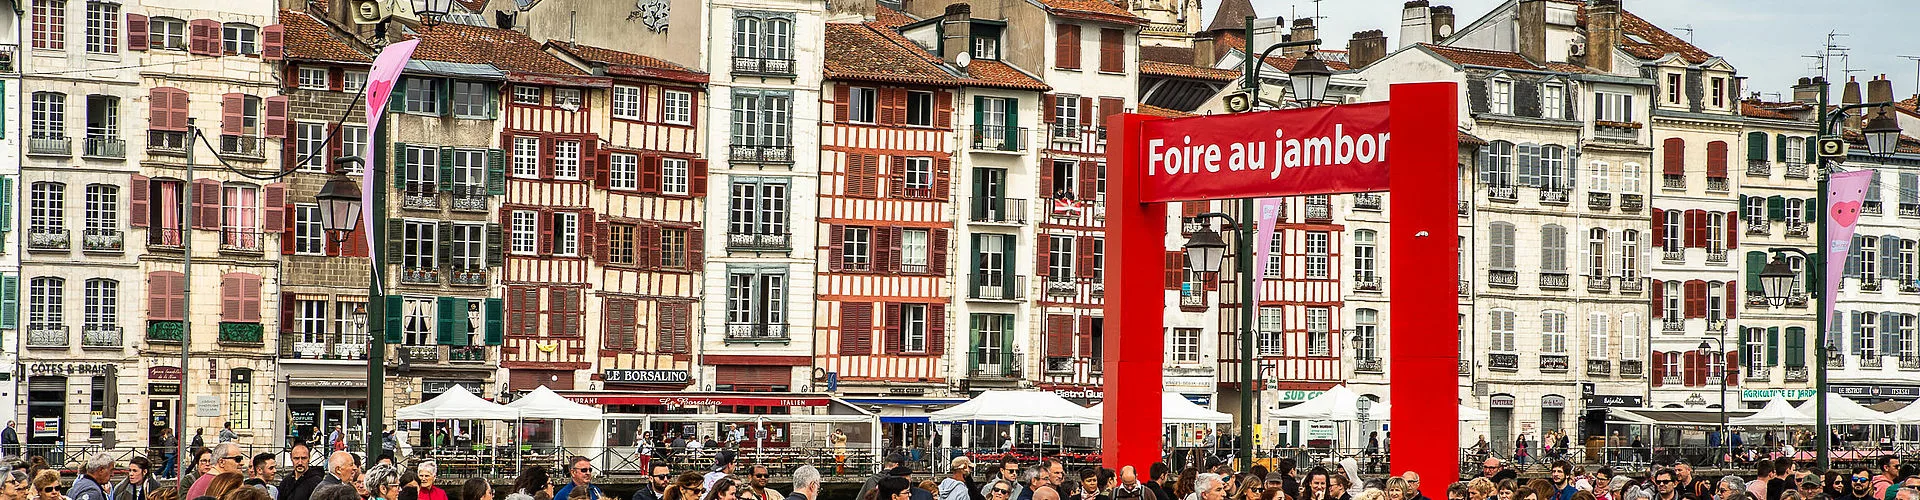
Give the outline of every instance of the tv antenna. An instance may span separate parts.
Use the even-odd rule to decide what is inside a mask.
[[[1916,62],[1916,78],[1915,83],[1916,87],[1915,92],[1915,96],[1920,96],[1920,56],[1905,55],[1907,56],[1898,56],[1905,59],[1911,60]]]

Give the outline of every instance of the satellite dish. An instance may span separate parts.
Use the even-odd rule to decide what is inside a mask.
[[[966,68],[970,63],[973,57],[967,52],[963,52],[956,57],[955,64],[962,68]]]
[[[1442,25],[1437,30],[1437,36],[1444,37],[1448,37],[1452,35],[1454,31],[1453,27],[1449,25]]]

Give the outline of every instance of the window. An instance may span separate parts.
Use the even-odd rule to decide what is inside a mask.
[[[1916,246],[1920,243],[1910,239],[1902,239],[1899,257],[1899,261],[1898,278],[1901,283],[1914,283],[1916,279],[1915,273],[1916,253]]]
[[[1075,261],[1074,256],[1074,237],[1069,235],[1047,235],[1048,240],[1048,271],[1047,275],[1050,280],[1059,281],[1071,280],[1073,278]],[[1200,281],[1196,279],[1188,279],[1189,282]]]
[[[1597,161],[1590,163],[1589,174],[1589,190],[1595,192],[1604,192],[1608,190],[1608,184],[1610,172],[1609,166],[1606,162]]]
[[[1329,278],[1329,232],[1323,231],[1310,231],[1305,233],[1306,241],[1306,258],[1305,265],[1307,278]]]
[[[1664,211],[1665,220],[1663,222],[1661,248],[1667,252],[1681,251],[1681,220],[1684,213],[1679,210]]]
[[[293,231],[295,253],[303,255],[321,255],[325,253],[325,243],[320,210],[318,204],[296,204],[293,208],[295,217]]]
[[[1512,352],[1516,350],[1515,314],[1512,310],[1496,309],[1489,312],[1490,350],[1504,352]]]
[[[87,2],[85,43],[87,52],[97,54],[114,54],[118,52],[120,40],[120,4],[98,1]]]
[[[438,189],[439,157],[440,149],[433,147],[407,146],[403,153],[403,170],[400,174],[404,176],[405,192],[412,194],[432,194]]]
[[[1060,69],[1077,70],[1081,67],[1081,53],[1080,49],[1082,42],[1080,26],[1066,23],[1061,23],[1055,25],[1055,66]]]
[[[1613,92],[1596,92],[1598,99],[1599,107],[1595,112],[1595,120],[1619,123],[1630,123],[1634,121],[1633,115],[1632,94]]]
[[[450,162],[452,177],[452,186],[456,195],[471,196],[481,195],[485,193],[486,177],[486,149],[453,149]]]
[[[1743,360],[1742,365],[1755,369],[1764,366],[1765,340],[1766,329],[1758,327],[1742,328],[1741,335],[1741,349]]]
[[[238,249],[260,250],[262,236],[259,232],[259,191],[257,187],[245,185],[226,185],[222,190],[221,224],[222,230],[222,246]]]
[[[1541,232],[1541,273],[1565,273],[1567,269],[1567,236],[1565,228],[1558,225],[1549,224],[1542,227]]]
[[[787,334],[785,327],[786,275],[784,266],[773,268],[756,268],[728,269],[727,307],[728,338],[785,338]]]
[[[84,325],[91,326],[112,326],[117,325],[117,302],[118,282],[114,280],[101,278],[96,278],[84,281],[84,304],[83,315]]]
[[[1786,257],[1786,261],[1796,276],[1791,285],[1791,293],[1797,295],[1805,293],[1805,270],[1806,258],[1799,256],[1790,255]]]
[[[577,140],[561,140],[555,142],[551,159],[554,177],[558,179],[574,180],[580,177],[581,143]]]
[[[62,139],[66,137],[64,132],[65,124],[65,94],[50,92],[36,92],[32,94],[31,111],[31,134],[32,138],[57,139]]]
[[[1903,360],[1914,359],[1917,351],[1916,338],[1916,321],[1917,317],[1913,314],[1901,314],[1898,336],[1900,341],[1898,356]]]
[[[475,271],[485,269],[483,246],[485,242],[485,231],[486,227],[484,223],[461,223],[452,225],[451,256],[452,262],[448,263],[453,269]]]
[[[1286,247],[1285,231],[1273,231],[1268,243],[1269,249],[1265,266],[1264,277],[1272,278],[1283,277],[1285,257],[1284,251]]]
[[[325,122],[296,122],[294,126],[295,130],[295,153],[296,157],[292,160],[300,170],[311,172],[327,172],[328,168],[325,156],[326,145]],[[353,151],[345,154],[359,155],[360,151]]]
[[[1606,269],[1608,231],[1603,228],[1594,228],[1589,230],[1589,238],[1585,265],[1589,276],[1599,278],[1607,276]]]
[[[1263,306],[1258,309],[1258,355],[1264,357],[1284,356],[1284,311],[1281,307]]]
[[[1725,229],[1729,222],[1725,213],[1717,212],[1708,212],[1707,217],[1707,247],[1710,252],[1719,252],[1727,250],[1726,239],[1727,233]]]
[[[360,92],[364,89],[368,79],[368,71],[350,71],[345,72],[343,78],[343,91],[349,93],[356,93]]]
[[[849,227],[842,228],[842,265],[844,269],[863,271],[868,270],[870,266],[870,253],[871,249],[870,240],[872,229],[867,227]]]
[[[783,91],[765,91],[746,89],[736,89],[733,94],[734,107],[732,117],[732,144],[736,146],[786,146],[789,142],[791,93]]]
[[[1618,251],[1615,266],[1619,271],[1619,276],[1625,280],[1631,281],[1639,279],[1638,259],[1640,254],[1639,232],[1630,229],[1622,232],[1619,240]]]
[[[1515,251],[1516,233],[1515,226],[1509,222],[1497,221],[1490,224],[1490,269],[1497,270],[1510,271],[1515,269]]]
[[[662,94],[661,104],[662,108],[662,120],[668,124],[687,125],[691,123],[692,94],[690,92],[674,90],[664,90]]]
[[[1609,332],[1610,322],[1606,313],[1600,312],[1590,313],[1587,329],[1588,335],[1587,358],[1602,360],[1608,359],[1608,344],[1610,339]]]
[[[642,119],[642,102],[644,98],[644,88],[635,86],[614,85],[611,95],[611,113],[614,118],[637,120]],[[537,103],[538,98],[537,94],[533,97]]]
[[[1726,104],[1726,79],[1723,77],[1714,77],[1710,79],[1709,91],[1711,102],[1711,106],[1717,108],[1723,108]]]
[[[901,304],[902,323],[901,327],[903,346],[903,350],[907,352],[919,353],[927,351],[929,328],[928,306],[924,304]]]
[[[1365,360],[1373,360],[1378,359],[1378,341],[1377,337],[1378,311],[1370,308],[1363,308],[1355,310],[1355,335],[1358,339],[1358,343],[1354,347],[1356,351],[1356,359]]]
[[[1625,360],[1639,360],[1642,356],[1642,345],[1643,339],[1638,331],[1645,325],[1639,321],[1636,313],[1622,313],[1621,320],[1621,358]]]
[[[440,80],[416,77],[405,77],[402,81],[405,90],[402,112],[435,115],[440,114],[439,99]]]
[[[1803,200],[1796,198],[1788,198],[1786,201],[1784,215],[1786,221],[1790,224],[1799,224],[1803,222]]]
[[[930,198],[936,196],[933,192],[933,159],[924,157],[905,158],[903,162],[904,171],[900,174],[904,176],[905,196],[920,198]]]
[[[52,232],[64,229],[64,184],[52,182],[37,182],[32,185],[30,200],[29,229],[33,232]]]
[[[1880,278],[1879,267],[1880,260],[1878,246],[1880,239],[1873,237],[1855,237],[1859,255],[1857,267],[1860,281],[1867,283],[1872,283]]]
[[[252,382],[253,370],[245,368],[236,368],[231,370],[230,377],[228,405],[225,414],[225,422],[231,423],[233,427],[243,429],[250,428],[252,395],[253,391]]]
[[[1051,187],[1054,198],[1074,199],[1073,194],[1077,191],[1078,165],[1074,160],[1052,160],[1052,175],[1053,183]]]
[[[257,39],[258,29],[251,25],[239,23],[225,23],[222,28],[222,45],[224,53],[228,55],[251,55],[258,53]]]
[[[1662,372],[1665,373],[1665,381],[1655,381],[1655,383],[1676,384],[1681,380],[1680,363],[1679,363],[1682,353],[1678,352],[1668,352],[1664,358]]]
[[[1080,96],[1062,94],[1054,97],[1054,108],[1055,124],[1053,136],[1057,138],[1072,138],[1077,137],[1081,124],[1079,123],[1080,109]]]
[[[736,72],[790,74],[793,70],[791,63],[792,14],[783,13],[736,11],[734,38],[734,59],[745,59],[746,63],[736,61]]]
[[[314,67],[302,66],[297,68],[297,84],[298,88],[306,90],[329,90],[327,67]]]
[[[1521,149],[1521,159],[1523,184],[1528,174],[1525,166],[1531,163],[1535,165],[1535,177],[1533,185],[1543,190],[1561,192],[1571,190],[1575,174],[1565,166],[1565,148],[1557,145],[1549,145],[1534,147],[1523,145]],[[1527,158],[1534,155],[1537,158]]]
[[[422,346],[430,346],[435,344],[433,332],[435,317],[435,303],[431,298],[405,298],[403,304],[403,345]]]
[[[30,280],[29,289],[29,329],[56,328],[65,324],[63,311],[64,279],[57,277],[37,277]]]
[[[1855,351],[1859,357],[1868,358],[1878,357],[1880,352],[1878,343],[1880,318],[1878,312],[1857,312],[1856,335],[1855,340],[1856,344]]]
[[[65,28],[66,0],[33,0],[33,4],[31,16],[32,32],[32,47],[36,49],[65,50]]]
[[[536,252],[537,224],[537,217],[535,211],[525,210],[518,210],[511,213],[510,230],[511,235],[510,250],[513,254],[531,255]]]
[[[730,189],[729,224],[728,234],[745,235],[787,235],[787,183],[785,179],[769,178],[741,178],[734,181]]]
[[[1743,213],[1743,218],[1748,224],[1757,223],[1764,223],[1766,220],[1766,210],[1767,198],[1759,196],[1744,196]]]
[[[929,232],[925,229],[905,229],[901,231],[902,239],[901,245],[902,249],[901,264],[903,272],[926,272],[929,261]]]
[[[1543,352],[1561,353],[1566,352],[1566,313],[1558,311],[1546,311],[1541,316],[1541,328],[1542,332],[1541,343],[1541,348]]]
[[[688,267],[687,257],[689,244],[696,244],[700,242],[689,242],[689,230],[682,228],[661,228],[661,244],[659,252],[660,265],[665,268],[680,269]]]
[[[1515,159],[1515,145],[1505,141],[1493,141],[1486,147],[1481,169],[1480,178],[1481,183],[1491,187],[1508,187],[1513,186],[1513,179]]]
[[[853,87],[849,89],[848,116],[849,121],[857,123],[874,123],[877,91],[873,88],[859,87]]]
[[[638,165],[639,157],[633,154],[621,153],[613,153],[608,156],[609,184],[612,189],[623,190],[638,190],[637,180],[638,176]]]
[[[1707,283],[1706,296],[1706,318],[1709,322],[1723,320],[1726,316],[1725,303],[1724,299],[1725,287],[1722,282],[1713,281]]]
[[[1671,104],[1679,104],[1681,101],[1681,74],[1677,73],[1667,73],[1666,78],[1665,92],[1667,102]]]
[[[1560,119],[1565,117],[1565,87],[1557,84],[1551,84],[1543,86],[1542,105],[1542,118]]]
[[[932,127],[934,122],[935,100],[933,92],[919,91],[909,91],[907,95],[906,124],[911,126]]]
[[[1682,304],[1683,296],[1681,283],[1676,281],[1667,281],[1661,285],[1664,289],[1662,296],[1665,302],[1661,307],[1662,320],[1676,322],[1682,320]]]
[[[1499,114],[1512,114],[1513,110],[1512,106],[1513,102],[1513,82],[1506,80],[1497,79],[1491,82],[1491,112]]]
[[[530,178],[539,176],[540,147],[538,137],[523,137],[515,136],[513,140],[513,176]]]
[[[682,158],[663,158],[661,161],[662,193],[672,195],[689,195],[690,177],[689,160]]]
[[[989,60],[997,60],[999,52],[999,41],[997,37],[987,36],[982,36],[977,34],[973,37],[972,44],[971,56],[976,59]]]
[[[514,104],[537,105],[541,104],[543,90],[541,87],[526,85],[515,85],[512,89],[512,101]],[[616,97],[615,101],[616,103],[620,100]],[[616,89],[623,88],[617,86]]]
[[[438,225],[436,221],[407,220],[403,221],[403,247],[402,264],[405,269],[432,269],[438,267],[437,262]]]
[[[1791,164],[1800,164],[1805,162],[1805,139],[1789,137],[1785,139],[1784,143],[1786,152],[1786,163]]]
[[[186,22],[180,19],[159,17],[149,19],[149,45],[151,49],[187,50],[188,35]]]
[[[453,81],[452,86],[452,105],[454,117],[463,118],[477,118],[484,119],[490,117],[491,99],[491,93],[486,83],[461,81]]]
[[[326,332],[327,314],[327,302],[323,300],[296,300],[292,305],[295,311],[295,322],[292,330],[299,335],[298,342],[304,344],[323,344],[327,342]],[[305,351],[301,345],[296,345],[296,350]]]
[[[1200,342],[1201,330],[1196,328],[1171,328],[1171,345],[1170,354],[1174,364],[1194,364],[1200,362]]]
[[[1306,312],[1308,343],[1308,356],[1331,356],[1330,308],[1325,307],[1307,307]]]
[[[1623,164],[1621,190],[1626,193],[1638,193],[1640,188],[1641,172],[1641,166],[1633,161]]]
[[[636,263],[635,257],[636,245],[636,226],[629,224],[613,224],[608,226],[608,262],[614,264],[632,265]]]
[[[1091,278],[1097,283],[1102,283],[1104,279],[1104,267],[1105,263],[1104,256],[1104,238],[1100,237],[1094,237],[1092,241],[1092,274]]]
[[[1363,229],[1355,231],[1353,247],[1353,262],[1355,279],[1362,285],[1378,285],[1371,282],[1376,279],[1375,262],[1375,249],[1376,231]]]
[[[579,214],[570,212],[559,212],[554,214],[553,247],[555,255],[572,256],[579,255]]]
[[[565,109],[572,110],[577,109],[583,105],[583,94],[580,89],[558,88],[553,90],[552,105]]]
[[[368,131],[364,125],[341,125],[337,132],[341,139],[342,148],[345,154],[358,156],[365,155],[368,147]],[[349,163],[345,170],[352,176],[358,177],[364,172],[364,162]]]
[[[90,233],[112,231],[117,230],[118,206],[117,200],[118,194],[118,186],[103,184],[91,184],[85,187],[84,213],[85,219],[85,229]]]

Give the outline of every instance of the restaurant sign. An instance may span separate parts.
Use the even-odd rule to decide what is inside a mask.
[[[650,370],[628,369],[607,369],[602,371],[602,378],[605,383],[646,384],[687,384],[691,378],[687,370]]]

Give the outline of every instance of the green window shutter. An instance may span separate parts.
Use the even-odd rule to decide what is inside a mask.
[[[1748,134],[1748,160],[1767,161],[1767,147],[1768,143],[1767,134],[1764,132],[1755,131]]]
[[[1775,195],[1767,198],[1766,208],[1767,208],[1768,219],[1772,221],[1781,221],[1785,220],[1785,204],[1786,200],[1783,196]]]
[[[1780,334],[1780,327],[1769,327],[1767,331],[1766,348],[1767,366],[1779,366]]]
[[[439,164],[438,175],[437,190],[445,192],[452,190],[453,180],[453,166],[454,148],[450,147],[441,147],[438,160]]]
[[[0,177],[0,233],[11,232],[13,227],[14,185],[14,179],[10,177]]]
[[[1010,137],[1017,141],[1024,143],[1024,137],[1020,136],[1018,129],[1018,99],[1012,98],[1003,98],[1006,108],[1006,126]]]
[[[396,345],[404,343],[403,328],[403,321],[404,315],[403,310],[405,302],[403,296],[397,295],[386,295],[385,299],[386,303],[384,312],[385,318],[385,337],[387,343]]]
[[[1806,142],[1803,150],[1805,154],[1805,163],[1810,164],[1817,164],[1818,158],[1818,136],[1804,138]]]
[[[485,97],[488,104],[488,115],[489,119],[498,119],[499,94],[498,89],[505,86],[502,83],[501,87],[497,87],[490,85],[484,86]]]
[[[503,298],[486,298],[484,302],[484,335],[486,345],[495,346],[502,344],[503,332]]]
[[[507,177],[506,172],[505,150],[497,149],[488,149],[487,154],[487,176],[486,183],[488,195],[504,195]]]
[[[0,275],[0,329],[18,329],[18,320],[19,286],[19,275]]]
[[[453,263],[452,255],[453,243],[454,223],[450,221],[440,221],[438,225],[438,256],[437,267],[447,268],[451,268]]]
[[[1802,367],[1805,363],[1805,346],[1806,340],[1805,329],[1801,327],[1787,327],[1786,332],[1786,365],[1790,367]]]
[[[1013,282],[1013,276],[1017,276],[1018,263],[1017,252],[1017,238],[1013,236],[1003,236],[1002,238],[1004,255],[1002,261],[1005,267],[1002,272],[1008,282]]]
[[[406,160],[405,158],[408,147],[406,143],[394,142],[389,152],[390,167],[387,173],[392,178],[394,189],[404,191],[407,179],[406,172]]]
[[[984,121],[984,110],[988,97],[982,96],[975,96],[973,120],[972,119],[973,129],[973,134],[977,137],[981,132],[981,127],[987,125]],[[978,139],[969,139],[973,141]]]
[[[1785,134],[1776,134],[1775,153],[1776,151],[1776,161],[1783,162],[1788,162],[1787,144],[1790,139]]]
[[[386,108],[390,111],[397,104],[403,113],[406,109],[407,82],[412,78],[402,76],[396,83],[392,90]]]
[[[981,333],[982,327],[985,317],[983,314],[973,314],[970,323],[970,336],[969,363],[968,365],[975,374],[979,374],[980,366],[983,360],[981,350],[984,343]],[[981,99],[976,96],[976,100]]]
[[[453,91],[453,79],[441,79],[436,82],[436,86],[440,89],[438,96],[440,116],[452,116],[451,103],[451,98]]]
[[[1768,260],[1766,253],[1761,251],[1748,251],[1746,258],[1746,268],[1745,272],[1746,288],[1749,292],[1764,291],[1764,289],[1759,278],[1759,274],[1766,264]]]
[[[454,345],[457,336],[455,330],[459,312],[464,309],[460,303],[462,299],[450,297],[437,297],[437,306],[436,343],[442,345]]]
[[[486,266],[495,267],[501,266],[504,252],[503,243],[502,225],[495,223],[490,223],[485,226],[485,238]]]
[[[989,201],[987,191],[986,169],[976,168],[971,180],[972,188],[972,215],[977,220],[984,220],[988,210]]]
[[[404,253],[405,235],[404,231],[405,225],[403,219],[388,219],[386,223],[386,247],[387,255],[379,260],[384,264],[400,263]]]
[[[469,311],[470,303],[476,299],[460,298],[453,298],[455,307],[453,313],[451,340],[449,345],[460,346],[468,346],[472,344],[470,336],[472,326]]]

